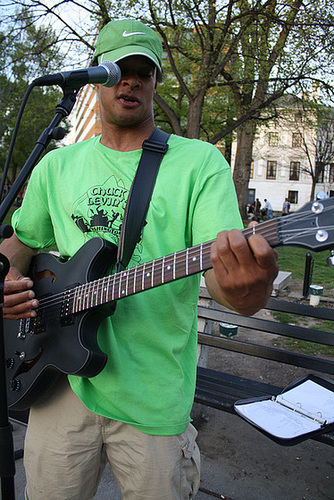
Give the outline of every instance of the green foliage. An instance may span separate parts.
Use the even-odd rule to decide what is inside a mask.
[[[38,76],[51,72],[53,68],[59,67],[62,57],[55,44],[55,36],[51,30],[31,25],[28,18],[23,18],[19,34],[10,32],[0,34],[0,51],[1,55],[0,62],[0,113],[3,118],[0,125],[0,169],[3,170],[12,134],[21,102],[31,80]],[[13,154],[8,177],[8,185],[12,184],[31,152],[42,132],[50,123],[56,111],[56,106],[61,99],[62,93],[58,88],[50,87],[43,88],[36,87],[30,95],[20,126]],[[55,141],[50,143],[49,148],[55,148]],[[69,125],[64,123],[64,128],[68,131]]]

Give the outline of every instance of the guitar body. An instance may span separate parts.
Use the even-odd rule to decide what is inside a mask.
[[[70,315],[64,318],[62,314],[65,302],[61,300],[66,290],[78,285],[90,282],[104,275],[106,271],[115,261],[117,248],[101,238],[90,239],[68,262],[61,262],[51,254],[42,253],[33,258],[31,266],[30,275],[34,282],[34,290],[37,298],[43,305],[43,299],[47,296],[48,304],[47,311],[41,306],[36,320],[4,320],[6,369],[8,402],[10,408],[20,410],[27,409],[41,397],[48,388],[57,378],[60,372],[85,377],[92,377],[98,374],[105,366],[108,357],[100,349],[97,342],[97,330],[103,317],[112,313],[109,303],[108,313],[99,307],[93,307],[87,311]]]

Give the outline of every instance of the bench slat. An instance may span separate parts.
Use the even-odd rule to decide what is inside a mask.
[[[201,334],[198,335],[198,343],[238,353],[251,355],[257,357],[300,367],[315,370],[322,373],[325,373],[334,375],[334,360],[319,358],[299,353],[286,351],[282,349],[239,341],[234,339],[220,337],[209,334]]]
[[[218,322],[224,322],[254,330],[270,333],[292,338],[314,342],[334,347],[334,335],[330,333],[295,325],[285,324],[268,320],[264,320],[260,318],[241,316],[235,313],[198,306],[198,313],[199,316],[208,320],[212,320]]]

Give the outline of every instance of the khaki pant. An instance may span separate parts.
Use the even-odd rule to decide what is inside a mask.
[[[26,498],[30,500],[91,500],[96,492],[105,465],[108,460],[124,500],[182,500],[194,498],[199,485],[199,451],[195,441],[197,432],[191,423],[183,434],[176,436],[155,436],[145,434],[127,424],[101,417],[89,411],[76,396],[70,388],[68,383],[65,379],[48,398],[48,402],[31,409],[25,445],[24,461],[27,479]]]

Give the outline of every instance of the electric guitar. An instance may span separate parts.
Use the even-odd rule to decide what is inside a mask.
[[[5,320],[5,365],[7,381],[8,404],[10,408],[20,410],[27,409],[41,397],[61,372],[86,377],[94,377],[105,367],[107,356],[100,349],[97,342],[97,329],[103,317],[111,314],[117,300],[169,282],[207,270],[211,268],[210,255],[211,242],[204,243],[117,273],[105,276],[106,269],[116,258],[117,247],[100,238],[92,238],[68,262],[61,262],[51,254],[41,253],[33,258],[29,274],[34,282],[34,290],[39,303],[36,318],[20,320]],[[243,230],[246,239],[255,233],[262,234],[272,247],[287,245],[300,246],[318,251],[333,247],[334,198],[321,201],[310,202],[294,213],[273,219]]]

